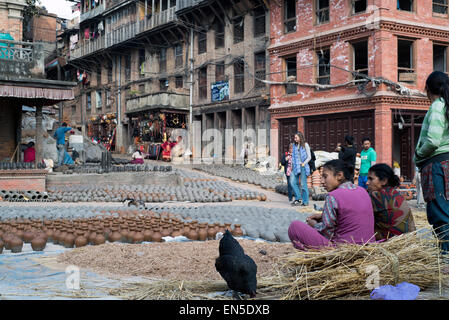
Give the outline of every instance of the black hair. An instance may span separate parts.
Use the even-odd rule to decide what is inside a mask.
[[[366,141],[372,142],[371,141],[369,137],[364,137],[363,139],[362,137],[362,142],[361,140],[362,144]]]
[[[63,127],[67,127],[67,123],[65,122],[63,122],[62,125]]]
[[[445,115],[448,122],[449,122],[449,79],[448,75],[442,72],[438,71],[433,71],[428,77],[426,81],[426,90],[430,91],[432,94],[441,96],[445,103],[446,108],[445,109]]]
[[[344,161],[339,159],[334,159],[336,160],[331,160],[325,163],[323,167],[333,172],[335,176],[338,172],[342,172],[346,181],[348,181],[352,182],[354,178],[354,167]]]
[[[371,172],[375,174],[379,179],[380,180],[387,179],[387,186],[393,187],[398,187],[400,184],[400,178],[396,175],[395,175],[393,170],[389,165],[382,163],[378,163],[380,164],[376,164],[369,169],[369,172]]]
[[[353,145],[354,139],[354,137],[349,135],[347,135],[345,136],[345,140],[349,145]]]
[[[31,141],[27,144],[27,148],[28,146],[29,148],[34,146],[36,144],[32,141]]]

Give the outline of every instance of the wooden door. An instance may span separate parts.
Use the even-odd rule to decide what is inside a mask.
[[[413,171],[412,164],[412,159],[413,153],[410,152],[412,144],[411,143],[411,137],[412,127],[405,127],[401,130],[400,141],[400,152],[401,174],[405,180],[409,181],[413,178],[411,175]]]
[[[283,154],[287,151],[288,151],[289,144],[293,142],[294,140],[294,134],[298,131],[297,122],[297,118],[290,118],[288,119],[284,119],[280,121],[280,134],[279,149],[280,147],[279,154],[279,162],[281,159]]]

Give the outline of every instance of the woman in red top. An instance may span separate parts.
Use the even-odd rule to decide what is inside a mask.
[[[394,236],[409,232],[416,230],[412,212],[405,199],[396,188],[400,185],[399,177],[395,175],[393,169],[386,164],[377,164],[369,168],[367,184],[368,190],[372,201],[375,223],[376,240],[386,240]]]
[[[24,162],[34,162],[35,160],[35,153],[34,142],[29,142],[27,145],[28,148],[24,150]]]

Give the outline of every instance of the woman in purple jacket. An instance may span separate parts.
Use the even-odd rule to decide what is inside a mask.
[[[370,197],[366,190],[353,184],[353,180],[354,168],[341,160],[331,160],[323,166],[322,180],[328,193],[326,197],[322,214],[314,214],[308,217],[306,223],[299,221],[293,221],[290,226],[288,232],[290,239],[296,249],[305,250],[309,248],[318,248],[326,246],[330,246],[336,243],[349,243],[362,244],[370,242],[375,242],[374,225],[374,215]]]

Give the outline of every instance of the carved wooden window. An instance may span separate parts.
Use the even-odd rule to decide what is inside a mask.
[[[296,82],[297,80],[297,63],[296,56],[288,58],[285,59],[286,77],[285,81],[292,82]],[[293,84],[286,84],[285,86],[285,90],[286,94],[296,94],[297,92],[297,86]]]
[[[220,48],[224,47],[224,44],[225,30],[224,26],[219,19],[216,19],[215,22],[214,26],[215,36],[215,48]]]
[[[162,73],[166,72],[166,49],[164,48],[163,47],[160,51],[159,61],[160,71]]]
[[[198,54],[201,54],[206,52],[207,50],[207,32],[204,30],[198,32]]]
[[[215,66],[215,80],[216,82],[220,81],[224,81],[225,79],[225,66],[224,62],[218,62]]]
[[[367,5],[367,0],[351,0],[352,2],[352,13],[355,14],[361,13],[366,11]]]
[[[178,76],[176,77],[175,78],[175,87],[178,88],[183,88],[183,78],[182,76]]]
[[[244,21],[243,17],[239,17],[239,18],[234,19],[233,23],[234,39],[234,44],[237,43],[242,42],[244,39]]]
[[[259,79],[265,80],[266,74],[266,57],[265,52],[258,52],[260,53],[255,53],[255,63],[254,61],[255,69],[255,78],[256,76],[255,83],[255,87],[258,88],[263,88],[265,87],[265,83],[258,80],[257,79]]]
[[[413,0],[397,0],[397,8],[398,10],[409,11],[413,11],[413,4],[414,6]]]
[[[179,44],[175,46],[175,68],[182,68],[183,66],[183,49],[182,44]]]
[[[447,50],[448,46],[444,45],[434,44],[433,47],[433,70],[447,73],[448,71],[448,59]]]

